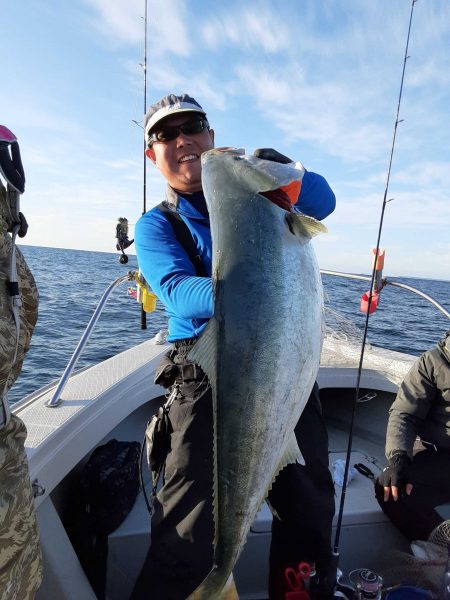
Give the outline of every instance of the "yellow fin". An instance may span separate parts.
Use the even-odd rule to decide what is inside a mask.
[[[239,598],[233,576],[232,572],[229,578],[222,591],[219,597],[217,597],[221,600],[239,600]]]
[[[325,225],[313,217],[300,213],[291,212],[286,217],[289,227],[292,233],[298,236],[303,237],[311,238],[320,233],[326,233],[328,230]]]
[[[234,581],[232,572],[224,586],[220,592],[214,594],[214,600],[239,600],[239,598],[236,587]],[[211,600],[211,595],[209,591],[203,585],[207,578],[206,578],[202,584],[191,594],[189,596],[187,600]]]

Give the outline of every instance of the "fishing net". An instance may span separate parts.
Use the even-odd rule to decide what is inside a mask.
[[[448,559],[448,546],[450,542],[450,520],[446,520],[433,530],[429,537],[428,541],[417,540],[411,544],[413,554],[397,551],[391,551],[386,557],[385,562],[380,570],[380,574],[383,578],[385,587],[401,584],[414,586],[428,590],[440,598],[442,593],[443,581]]]
[[[335,367],[358,368],[359,364],[363,337],[363,333],[353,322],[331,307],[325,305],[324,316],[325,321],[324,334],[324,339],[321,360],[321,367]],[[363,368],[375,371],[390,382],[396,386],[400,385],[416,358],[407,355],[371,345],[366,341],[364,356]]]
[[[355,344],[361,344],[363,339],[363,333],[352,321],[334,309],[329,306],[324,306],[325,330],[325,339],[330,338],[335,340],[352,342]]]

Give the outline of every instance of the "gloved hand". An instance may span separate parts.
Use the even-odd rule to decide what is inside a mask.
[[[399,493],[407,492],[405,494],[410,495],[413,488],[411,481],[411,476],[410,472],[411,460],[406,452],[401,450],[394,451],[394,452],[389,460],[389,466],[385,468],[378,478],[379,483],[384,487],[384,501],[388,501],[391,492],[394,501],[398,501]]]
[[[280,189],[260,193],[281,208],[289,212],[292,212],[292,203],[287,193],[281,189]],[[261,159],[286,164],[293,162],[291,159],[271,148],[259,148],[254,151],[254,156]]]
[[[271,148],[259,148],[254,151],[254,156],[255,156],[264,160],[269,160],[280,163],[285,164],[291,163],[295,161],[289,158],[275,150]]]

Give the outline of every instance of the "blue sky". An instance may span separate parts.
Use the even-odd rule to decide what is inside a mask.
[[[326,222],[330,232],[314,242],[321,268],[365,273],[371,270],[371,250],[376,242],[396,112],[411,5],[411,0],[268,0],[215,2],[200,0],[148,0],[148,104],[169,92],[194,94],[207,111],[219,146],[243,146],[251,153],[256,147],[271,146],[301,162],[310,170],[324,174],[337,195],[337,210]],[[2,1],[0,121],[18,135],[27,176],[27,187],[21,203],[30,225],[25,244],[114,252],[116,217],[126,216],[133,225],[142,213],[142,130],[131,121],[143,119],[143,28],[144,0],[34,0],[16,2]],[[419,0],[415,6],[401,111],[389,193],[381,244],[386,250],[385,275],[450,279],[450,3],[446,0]],[[164,185],[156,170],[149,162],[147,208],[162,200]]]

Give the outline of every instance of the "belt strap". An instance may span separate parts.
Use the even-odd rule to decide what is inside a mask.
[[[187,381],[199,379],[205,376],[203,371],[196,363],[188,362],[185,364],[175,364],[178,369],[177,381]],[[183,358],[186,357],[190,349],[198,340],[198,338],[186,338],[174,342],[175,352]]]
[[[173,344],[174,346],[177,350],[184,347],[189,347],[193,345],[197,342],[199,338],[197,337],[193,337],[195,338],[186,338],[174,341]]]
[[[203,375],[203,371],[194,363],[183,365],[178,365],[179,371],[179,376],[183,381],[194,380]]]

